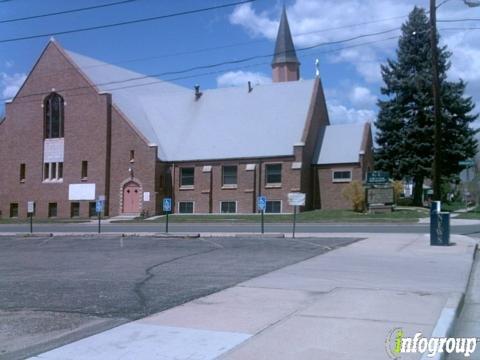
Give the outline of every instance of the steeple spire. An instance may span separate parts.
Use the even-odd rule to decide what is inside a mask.
[[[281,18],[277,36],[274,56],[272,61],[273,77],[274,82],[292,81],[299,80],[300,75],[299,72],[299,66],[300,64],[297,57],[289,25],[285,6],[283,6]]]

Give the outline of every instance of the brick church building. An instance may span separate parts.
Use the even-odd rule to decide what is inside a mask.
[[[106,203],[105,214],[111,216],[122,214],[161,214],[163,197],[172,197],[175,213],[252,213],[257,211],[256,198],[260,195],[267,196],[267,213],[286,213],[294,211],[286,199],[289,192],[303,192],[307,194],[306,209],[350,208],[350,204],[342,195],[342,189],[352,181],[364,179],[368,170],[372,168],[372,138],[369,124],[330,125],[320,75],[312,80],[300,80],[300,67],[284,9],[281,19],[272,64],[272,83],[205,90],[197,86],[190,89],[114,66],[64,49],[53,39],[49,42],[15,97],[6,103],[5,118],[0,120],[0,217],[27,217],[27,201],[35,201],[35,217],[86,217],[95,215],[95,198],[104,197]]]

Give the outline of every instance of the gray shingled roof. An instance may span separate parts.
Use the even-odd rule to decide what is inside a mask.
[[[284,5],[282,13],[278,32],[276,42],[274,57],[271,65],[277,64],[286,63],[299,63],[296,53],[291,34],[286,12],[285,6]]]
[[[340,124],[336,125],[331,125],[327,126],[322,138],[318,143],[320,147],[317,157],[314,160],[314,164],[322,165],[348,163],[355,163],[359,162],[359,156],[366,127],[365,124]]]
[[[112,93],[113,102],[128,118],[150,143],[158,146],[158,158],[165,161],[210,160],[217,159],[286,156],[293,154],[293,146],[301,141],[313,90],[314,80],[278,83],[256,86],[250,94],[247,86],[206,90],[200,90],[204,93],[199,100],[195,100],[194,90],[147,77],[125,83],[110,83],[133,78],[137,78],[143,75],[67,51],[71,58],[100,90]],[[148,84],[144,86],[134,86]]]

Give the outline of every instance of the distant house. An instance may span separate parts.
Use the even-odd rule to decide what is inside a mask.
[[[351,207],[341,194],[344,186],[354,179],[361,180],[372,166],[372,145],[370,125],[330,125],[321,79],[300,80],[300,64],[296,55],[285,10],[281,19],[272,66],[273,84],[205,90],[199,87],[190,89],[140,74],[63,49],[55,40],[49,42],[15,97],[6,104],[6,118],[0,125],[0,158],[2,165],[0,176],[0,210],[3,217],[27,217],[27,201],[35,201],[35,217],[85,217],[95,215],[95,199],[105,198],[105,214],[110,215],[147,213],[151,215],[162,213],[162,198],[172,197],[175,213],[252,213],[257,211],[256,198],[260,195],[267,196],[267,213],[286,213],[294,211],[286,199],[289,192],[303,192],[307,194],[306,209]]]

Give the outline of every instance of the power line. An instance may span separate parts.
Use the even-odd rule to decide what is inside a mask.
[[[213,64],[208,64],[175,71],[170,71],[156,74],[144,75],[127,79],[95,84],[86,86],[77,87],[62,89],[57,91],[70,91],[90,88],[93,86],[100,86],[120,84],[138,80],[167,76],[184,74],[190,72],[200,70],[204,70],[227,65],[234,65],[258,59],[269,57],[273,57],[275,53],[274,54],[260,55],[235,60],[231,60]],[[371,36],[376,36],[399,30],[399,28],[395,28],[379,32],[359,35],[351,38],[320,43],[310,46],[297,49],[298,52],[308,51],[322,46],[335,45]],[[374,44],[380,42],[399,38],[399,36],[393,36],[387,38],[366,42],[320,52],[320,54],[338,52],[351,48]],[[198,76],[200,75],[191,75],[191,76],[172,78],[173,79],[154,81],[150,83],[127,85],[122,87],[112,88],[107,91],[111,91],[126,88],[142,86],[162,82],[179,80]],[[45,92],[41,92],[39,93],[34,93],[15,98],[15,99],[35,96],[45,94]],[[439,30],[455,30],[458,28],[445,28]],[[246,65],[246,66],[234,68],[239,69],[253,66],[251,65]],[[269,64],[269,62],[257,64],[254,66]],[[226,69],[215,71],[214,73],[224,72]],[[10,98],[3,98],[2,101],[10,100]],[[469,28],[472,29],[480,29],[480,28]],[[205,74],[211,74],[211,72]]]
[[[0,43],[14,42],[39,38],[75,33],[115,27],[128,25],[159,20],[198,13],[225,8],[231,7],[247,3],[251,3],[258,0],[244,0],[240,1],[214,6],[190,10],[158,16],[138,19],[114,23],[101,25],[55,32],[33,35],[21,37],[6,39],[0,39]]]
[[[100,67],[132,62],[166,58],[171,57],[200,53],[229,48],[241,45],[246,45],[257,42],[259,41],[253,41],[251,42],[245,42],[233,44],[200,49],[169,54],[167,54],[160,56],[154,56],[136,59],[115,62],[102,64],[90,65],[79,68],[81,69],[87,69]],[[366,37],[380,35],[394,31],[400,29],[388,29],[390,30],[381,31],[376,33],[364,34],[351,38],[322,43],[314,45],[313,48],[320,46],[334,45],[359,39]],[[58,71],[53,71],[51,72],[43,73],[38,76],[48,76],[55,73],[58,73]],[[265,55],[261,55],[261,57],[268,57],[276,54],[270,54]],[[310,49],[308,48],[303,49],[301,48],[297,51],[308,50]],[[64,70],[67,71],[74,71],[75,69]],[[266,41],[265,39],[260,41]]]
[[[205,70],[228,65],[235,65],[245,63],[253,60],[272,57],[276,55],[275,53],[270,53],[268,54],[258,55],[240,59],[230,60],[212,64],[202,65],[180,70],[170,71],[154,74],[144,75],[121,80],[111,81],[102,83],[94,84],[94,86],[103,86],[119,84],[156,77],[179,75],[198,70]],[[297,49],[297,52],[301,52],[328,45],[335,45],[356,40],[370,36],[376,36],[399,30],[401,29],[397,28],[369,34],[364,34],[346,39],[320,43],[310,46]],[[71,91],[84,88],[90,88],[91,84],[87,86],[77,87],[63,89],[60,91]],[[22,96],[22,97],[30,97],[44,94],[44,92],[34,93]],[[4,101],[8,99],[1,99]]]
[[[51,13],[41,14],[23,17],[14,18],[10,19],[0,20],[0,23],[9,23],[14,22],[34,19],[54,16],[73,13],[91,10],[108,7],[120,5],[133,2],[138,0],[124,0],[120,1],[114,2],[98,5],[87,7],[80,8],[61,11]],[[12,0],[7,0],[10,1]]]
[[[443,22],[447,23],[452,22],[463,22],[476,21],[480,21],[480,18],[465,18],[463,19],[449,19],[437,20],[437,22]]]
[[[266,62],[263,62],[239,66],[218,70],[200,73],[199,74],[187,75],[165,79],[156,79],[147,83],[125,85],[109,89],[108,91],[112,91],[145,86],[153,85],[161,83],[170,82],[213,75],[223,73],[227,71],[232,71],[261,66],[270,65],[270,61]],[[399,38],[399,36],[395,36],[347,46],[339,48],[316,52],[305,55],[304,57],[314,57],[320,54],[324,54],[340,52],[346,49],[364,46]],[[18,101],[20,99],[19,103],[25,103],[36,102],[39,100],[21,100],[33,96],[46,94],[46,91],[41,93],[33,94],[14,98]],[[68,89],[57,89],[57,91],[67,91],[92,89],[92,86],[84,86]],[[68,97],[84,96],[88,94],[84,93],[72,94]],[[169,93],[173,93],[170,90]]]

